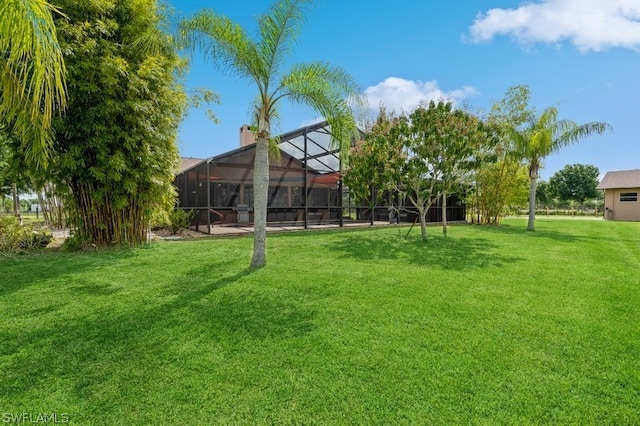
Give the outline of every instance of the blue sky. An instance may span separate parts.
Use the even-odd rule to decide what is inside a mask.
[[[578,122],[605,121],[615,129],[613,133],[588,138],[547,158],[540,177],[546,179],[569,163],[595,164],[601,172],[640,168],[640,0],[539,0],[526,2],[506,0],[445,1],[441,0],[368,1],[318,0],[309,12],[291,62],[327,61],[348,71],[359,84],[374,109],[381,103],[392,109],[409,109],[423,99],[445,98],[475,110],[487,110],[512,86],[522,84],[530,86],[533,106],[540,111],[549,106],[557,106],[560,117]],[[257,93],[251,83],[223,73],[196,52],[185,83],[188,88],[206,87],[220,95],[221,103],[212,107],[221,123],[215,124],[200,110],[191,110],[180,129],[179,145],[182,156],[205,158],[239,147],[238,131],[241,125],[250,121],[250,105]],[[273,0],[171,0],[178,18],[190,16],[198,10],[208,8],[225,15],[245,27],[251,36],[257,33],[256,19],[270,8]],[[317,115],[307,107],[284,105],[274,133],[283,133],[316,121]]]

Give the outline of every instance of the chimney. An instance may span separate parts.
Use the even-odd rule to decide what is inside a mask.
[[[245,125],[241,126],[240,131],[240,147],[243,147],[252,144],[256,142],[255,136],[250,126],[245,124]]]

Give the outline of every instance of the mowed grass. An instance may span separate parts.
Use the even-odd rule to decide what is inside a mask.
[[[74,254],[47,254],[0,260],[0,410],[5,421],[13,413],[67,415],[71,424],[522,424],[631,425],[640,423],[640,223],[617,223],[592,220],[538,220],[536,233],[527,233],[525,219],[511,219],[499,227],[454,226],[445,240],[439,228],[429,228],[429,242],[420,241],[418,228],[404,239],[408,227],[329,232],[302,232],[268,237],[269,267],[249,270],[251,238],[161,242],[142,249]]]

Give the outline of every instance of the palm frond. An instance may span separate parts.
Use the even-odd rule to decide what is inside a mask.
[[[608,123],[602,122],[592,122],[581,125],[574,124],[563,131],[559,136],[557,140],[557,147],[560,148],[560,147],[575,143],[584,138],[596,134],[601,135],[608,131],[612,133],[613,129]]]
[[[131,16],[130,21],[141,22],[144,20],[151,21],[148,25],[144,25],[145,31],[140,33],[136,33],[130,45],[132,47],[131,51],[137,51],[152,55],[157,54],[172,56],[175,51],[175,43],[170,34],[169,29],[170,25],[169,21],[172,10],[168,5],[164,4],[159,5],[155,3],[151,5],[147,2],[139,2],[137,3],[127,4]],[[154,13],[149,14],[149,7],[153,7]]]
[[[331,126],[332,138],[332,143],[341,148],[341,152],[345,153],[349,150],[352,139],[356,135],[357,127],[350,107],[355,104],[362,104],[364,101],[360,93],[358,85],[343,69],[319,62],[295,65],[283,79],[279,88],[277,99],[286,97],[293,102],[310,106],[326,119]]]
[[[304,13],[306,8],[311,5],[312,0],[280,0],[273,5],[267,14],[263,15],[260,19],[259,23],[260,33],[260,39],[259,50],[262,61],[265,65],[266,76],[270,77],[278,74],[283,61],[288,58],[299,35],[304,21]]]
[[[264,66],[261,61],[256,44],[251,40],[242,27],[229,19],[210,10],[204,10],[191,17],[180,22],[178,40],[179,45],[188,49],[201,51],[205,57],[223,70],[247,78],[254,80],[259,84],[264,73]]]
[[[65,107],[65,70],[63,58],[57,39],[52,13],[62,13],[44,0],[5,0],[0,5],[0,91],[3,95],[0,99],[0,114],[12,127],[13,132],[19,137],[25,150],[26,157],[36,166],[44,166],[48,160],[51,137],[50,131],[52,118],[56,110]]]

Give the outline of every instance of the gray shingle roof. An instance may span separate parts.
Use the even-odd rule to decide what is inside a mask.
[[[640,188],[640,169],[634,169],[636,170],[616,171],[607,172],[597,188],[598,189],[628,188]]]

